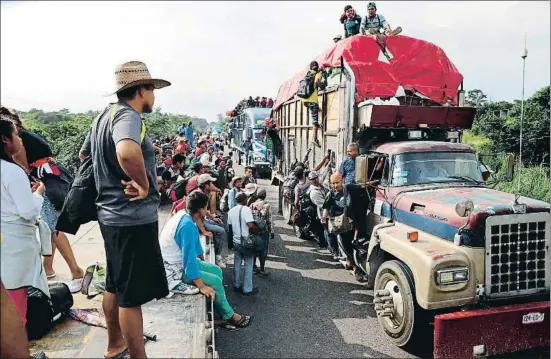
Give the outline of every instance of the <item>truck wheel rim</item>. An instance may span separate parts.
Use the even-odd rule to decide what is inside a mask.
[[[384,287],[384,289],[388,290],[392,299],[392,303],[393,307],[392,310],[393,314],[392,317],[385,317],[384,319],[391,329],[399,329],[403,325],[404,317],[404,303],[403,298],[401,294],[401,289],[397,282],[393,280],[389,280]]]

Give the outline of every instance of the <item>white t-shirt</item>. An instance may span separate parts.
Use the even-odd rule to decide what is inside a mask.
[[[164,226],[161,233],[159,237],[159,242],[163,259],[165,261],[171,264],[182,266],[182,252],[174,238],[178,226],[182,217],[186,214],[186,210],[181,210],[169,219]]]
[[[15,164],[2,160],[0,169],[1,179],[1,188],[0,192],[1,198],[1,220],[5,222],[10,222],[22,218],[33,221],[39,216],[43,202],[43,197],[36,193],[32,193],[29,179],[21,167]]]
[[[249,236],[249,230],[248,223],[254,222],[254,220],[251,209],[249,207],[240,205],[239,204],[234,207],[228,212],[228,217],[227,222],[228,226],[232,226],[233,236],[233,241],[239,243],[240,243],[240,237],[242,236],[246,237]],[[239,223],[239,214],[241,207],[241,223]]]

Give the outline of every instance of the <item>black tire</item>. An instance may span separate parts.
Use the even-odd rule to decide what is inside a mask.
[[[379,325],[386,335],[393,341],[396,346],[406,349],[410,349],[412,345],[419,346],[423,336],[426,332],[428,325],[426,313],[423,309],[419,307],[416,301],[415,290],[415,286],[412,273],[409,269],[403,262],[396,260],[392,260],[383,263],[379,268],[376,275],[374,287],[374,294],[379,290],[389,289],[394,297],[397,293],[402,300],[402,316],[398,315],[392,320],[387,317],[378,316]],[[395,306],[398,302],[394,301]]]

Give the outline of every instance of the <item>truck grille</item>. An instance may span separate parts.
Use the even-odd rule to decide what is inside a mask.
[[[549,213],[534,213],[530,214],[515,214],[489,217],[486,221],[486,259],[485,270],[486,294],[492,297],[504,297],[536,293],[549,288],[549,269],[547,265],[549,258],[549,249],[551,229],[551,222]]]

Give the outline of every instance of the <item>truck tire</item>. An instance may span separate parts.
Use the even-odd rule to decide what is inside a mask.
[[[417,305],[415,294],[415,286],[412,273],[409,269],[403,262],[396,260],[392,260],[383,263],[379,268],[376,275],[374,287],[374,300],[379,324],[381,328],[385,333],[394,343],[397,347],[408,348],[414,344],[418,345],[419,343],[416,339],[423,335],[427,326],[426,315],[425,311]],[[392,304],[393,308],[389,308],[392,313],[391,317],[381,315],[381,311],[376,309],[379,304]],[[389,296],[381,293],[386,290],[389,290],[392,300],[381,303],[377,303],[377,299],[382,299]]]

